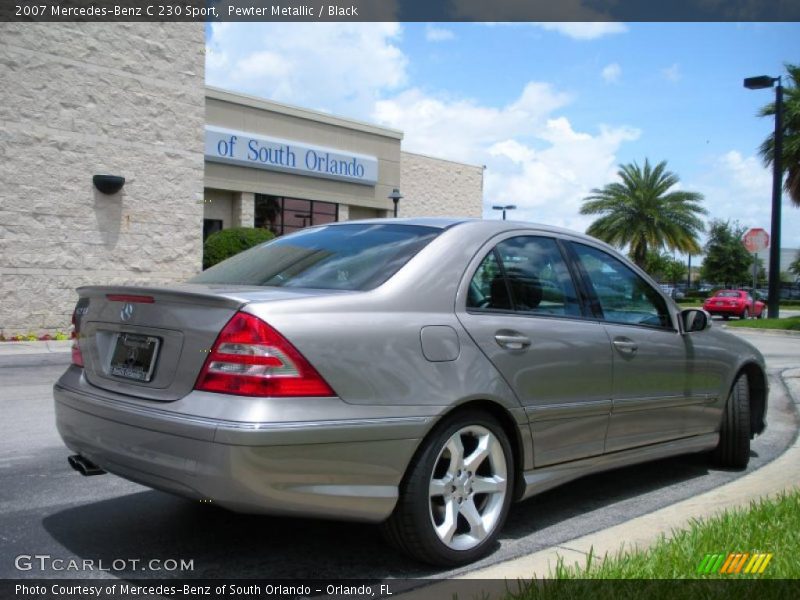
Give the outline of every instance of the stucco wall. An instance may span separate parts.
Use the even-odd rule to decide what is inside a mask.
[[[0,182],[0,333],[42,332],[68,328],[78,285],[141,282],[156,283],[183,279],[200,269],[203,208],[204,42],[203,24],[67,23],[0,24]],[[123,175],[127,181],[121,193],[109,197],[96,191],[91,183],[93,174]]]
[[[401,192],[403,196],[398,207],[398,217],[441,216],[463,216],[480,218],[482,214],[483,186],[483,167],[464,164],[407,152],[401,152]]]

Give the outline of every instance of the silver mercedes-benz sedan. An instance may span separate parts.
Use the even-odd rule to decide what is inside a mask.
[[[511,503],[589,473],[678,454],[708,451],[718,466],[743,469],[748,464],[750,439],[764,431],[768,389],[763,357],[753,346],[713,326],[703,310],[680,310],[647,275],[610,247],[582,234],[528,223],[471,220],[409,219],[348,222],[309,228],[248,250],[181,284],[167,287],[81,287],[74,317],[77,337],[70,366],[54,387],[58,431],[73,453],[69,464],[85,475],[110,472],[154,488],[242,512],[325,517],[381,523],[390,541],[420,560],[443,565],[464,564],[492,550]]]

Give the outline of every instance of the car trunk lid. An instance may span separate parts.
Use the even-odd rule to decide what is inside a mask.
[[[278,301],[319,294],[325,291],[193,284],[184,284],[167,287],[101,286],[82,287],[77,290],[80,298],[76,310],[76,325],[79,331],[79,344],[83,358],[86,378],[92,385],[115,392],[157,401],[172,401],[181,398],[192,390],[207,356],[221,330],[237,311],[250,302]]]

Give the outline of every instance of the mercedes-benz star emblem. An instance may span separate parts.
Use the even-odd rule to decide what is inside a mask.
[[[134,311],[134,305],[130,303],[125,303],[122,308],[120,312],[120,319],[123,321],[128,321],[132,318]]]

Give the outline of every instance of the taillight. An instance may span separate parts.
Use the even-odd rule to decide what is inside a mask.
[[[238,312],[225,326],[213,346],[195,385],[195,389],[212,392],[249,396],[273,397],[336,396],[329,385],[291,343],[264,321],[248,313]]]
[[[80,348],[78,344],[79,336],[79,324],[76,315],[77,308],[73,312],[71,321],[73,326],[71,352],[71,357],[72,364],[80,367],[84,367],[84,364]]]

